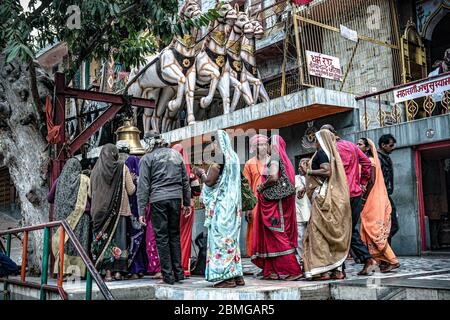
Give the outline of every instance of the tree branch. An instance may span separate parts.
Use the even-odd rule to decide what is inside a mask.
[[[29,14],[27,18],[27,22],[29,23],[35,19],[36,18],[40,16],[42,12],[46,9],[52,4],[52,0],[42,0],[41,5],[31,13]]]

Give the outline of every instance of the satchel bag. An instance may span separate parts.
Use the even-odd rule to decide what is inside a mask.
[[[287,176],[286,172],[285,167],[282,161],[280,159],[279,163],[279,167],[281,174],[279,178],[276,183],[268,187],[262,191],[263,195],[267,200],[271,201],[280,200],[295,194],[295,186],[291,182]]]
[[[253,210],[256,205],[257,201],[257,199],[251,189],[248,181],[245,176],[241,173],[241,184],[242,204],[242,211],[248,211]]]

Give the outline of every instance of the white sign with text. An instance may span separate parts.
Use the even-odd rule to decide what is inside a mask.
[[[319,53],[306,50],[306,55],[307,61],[308,71],[310,75],[324,78],[333,80],[342,81],[342,76],[339,58]]]

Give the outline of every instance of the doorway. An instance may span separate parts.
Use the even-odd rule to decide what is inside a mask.
[[[416,160],[418,161],[418,175],[419,207],[421,212],[422,248],[424,250],[436,252],[446,252],[450,253],[450,158],[450,140],[444,142],[426,145],[418,147]]]

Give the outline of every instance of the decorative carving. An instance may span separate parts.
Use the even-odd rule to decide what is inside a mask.
[[[210,38],[218,45],[222,47],[225,46],[226,42],[226,36],[225,32],[221,31],[215,31],[211,32]]]
[[[315,135],[318,130],[318,129],[314,127],[314,121],[311,121],[307,122],[307,129],[306,129],[301,141],[302,141],[302,147],[307,150],[311,150],[315,149],[316,137]]]

